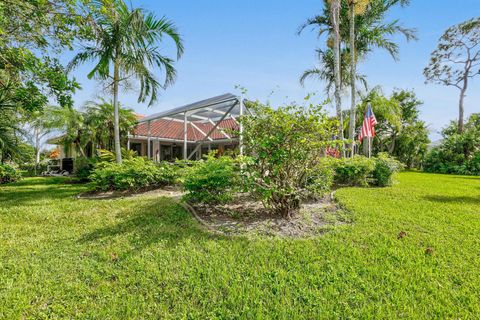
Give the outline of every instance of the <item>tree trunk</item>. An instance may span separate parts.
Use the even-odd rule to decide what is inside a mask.
[[[341,85],[340,64],[340,49],[339,16],[341,3],[340,0],[334,0],[331,2],[332,22],[333,29],[334,35],[334,61],[335,83],[335,100],[337,116],[339,120],[339,139],[342,141],[341,152],[342,157],[345,157],[343,125],[343,118],[341,104],[340,89]]]
[[[114,139],[115,147],[116,163],[122,163],[121,148],[120,142],[119,123],[119,107],[118,102],[119,80],[119,70],[118,61],[114,61],[114,68],[113,91],[113,95],[114,95],[113,99],[114,109]]]
[[[395,133],[392,138],[391,144],[390,145],[388,151],[390,155],[393,155],[394,149],[395,151],[396,141],[397,136]]]
[[[472,64],[472,60],[470,59],[471,55],[470,54],[470,50],[468,50],[468,59],[466,63],[464,68],[463,79],[463,83],[460,94],[459,103],[459,110],[458,129],[458,133],[463,133],[464,129],[464,102],[465,94],[468,88],[468,79],[470,72]]]
[[[34,171],[35,177],[37,174],[37,169],[39,165],[40,161],[40,135],[39,128],[35,126],[34,131],[35,147],[34,145],[35,153],[35,162]]]
[[[351,157],[355,156],[354,155],[355,139],[355,120],[356,112],[355,114],[356,98],[356,85],[355,81],[356,75],[356,70],[355,47],[355,4],[353,0],[350,4],[350,46],[351,68],[351,107],[350,111],[349,134],[349,138],[352,142],[351,143]]]
[[[464,129],[464,100],[466,89],[466,85],[464,85],[464,86],[461,90],[459,102],[459,110],[458,129],[458,133],[463,133]],[[467,82],[466,80],[465,83]]]

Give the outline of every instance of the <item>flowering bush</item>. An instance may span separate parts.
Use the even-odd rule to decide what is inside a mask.
[[[49,153],[48,157],[53,160],[59,158],[60,154],[60,153],[59,149],[55,149]]]

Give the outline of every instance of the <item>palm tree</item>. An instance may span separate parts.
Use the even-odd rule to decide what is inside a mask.
[[[114,150],[114,129],[115,125],[113,120],[114,112],[114,105],[102,99],[98,102],[90,101],[86,103],[84,115],[86,129],[93,147],[108,150]],[[120,136],[126,137],[127,134],[132,131],[133,128],[137,122],[137,118],[131,109],[122,108],[119,103],[119,128]]]
[[[344,145],[343,122],[343,118],[341,106],[341,98],[340,94],[341,88],[341,75],[340,71],[341,67],[340,54],[340,16],[341,0],[330,0],[331,19],[331,23],[333,31],[333,38],[334,46],[333,50],[334,56],[334,65],[335,101],[337,115],[339,122],[339,138],[342,142],[342,146],[341,151],[343,158],[345,155]]]
[[[352,92],[352,105],[356,105],[355,96],[357,91],[353,80],[365,82],[365,77],[356,74],[356,65],[359,60],[364,58],[376,48],[386,50],[394,60],[398,60],[399,46],[390,38],[397,34],[401,34],[408,40],[416,40],[415,30],[402,27],[398,21],[388,22],[384,21],[389,10],[396,5],[406,5],[410,2],[406,0],[342,0],[344,5],[340,9],[340,21],[339,30],[342,47],[341,52],[341,88],[350,84]],[[322,14],[309,19],[299,27],[298,34],[310,26],[316,29],[319,37],[327,35],[326,48],[325,53],[332,48],[332,36],[334,32],[331,18],[332,12],[329,4],[331,0],[324,0],[325,4]],[[301,76],[301,82],[310,77],[316,77],[326,81],[328,89],[334,82],[334,71],[329,65],[329,60],[319,55],[321,66],[307,71]],[[350,126],[349,137],[353,138],[355,127],[351,125],[355,120],[350,108]],[[349,65],[350,75],[346,75]],[[354,14],[352,20],[352,9]]]
[[[334,83],[334,56],[332,48],[327,48],[326,50],[316,49],[317,59],[320,63],[320,65],[304,71],[299,79],[302,87],[308,79],[316,79],[325,82],[325,94],[330,97],[333,95]],[[341,81],[341,87],[343,93],[346,85],[351,84],[351,74],[349,70],[350,65],[349,50],[342,48],[340,53],[341,61],[340,67]],[[355,73],[355,78],[357,82],[361,83],[364,90],[368,89],[366,77],[364,74]]]
[[[349,22],[350,26],[349,39],[350,63],[350,79],[356,79],[356,59],[357,59],[355,51],[355,16],[360,15],[364,13],[370,1],[371,0],[348,0],[349,8]],[[350,118],[349,125],[349,138],[352,142],[351,149],[351,155],[353,158],[354,152],[354,148],[355,144],[354,140],[355,130],[355,123],[356,91],[356,81],[350,81],[351,93],[350,91],[351,99]]]
[[[89,61],[97,61],[87,78],[96,78],[109,81],[108,88],[112,87],[114,111],[114,133],[116,162],[122,163],[120,140],[118,94],[121,83],[132,78],[140,82],[139,102],[144,102],[149,98],[149,107],[157,100],[159,88],[165,88],[174,82],[176,75],[173,59],[163,55],[159,51],[159,45],[165,35],[170,37],[175,43],[178,60],[183,52],[183,42],[174,24],[166,18],[157,19],[153,14],[137,8],[129,8],[123,0],[108,1],[104,0],[96,0],[92,2],[93,9],[91,23],[95,36],[94,44],[86,47],[74,57],[68,67],[72,68]],[[163,84],[156,78],[151,68],[163,69],[165,73]]]
[[[86,157],[85,148],[89,141],[87,136],[85,134],[86,130],[85,126],[84,117],[82,113],[72,107],[52,106],[48,106],[44,111],[44,117],[49,120],[43,124],[45,128],[56,129],[60,130],[65,133],[62,138],[63,144],[67,147],[74,145],[75,149],[80,153],[82,157]]]

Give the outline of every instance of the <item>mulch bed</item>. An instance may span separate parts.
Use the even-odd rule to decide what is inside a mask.
[[[77,199],[110,199],[146,195],[171,197],[183,204],[201,224],[213,233],[230,236],[267,236],[287,238],[308,238],[320,235],[337,226],[346,224],[351,222],[351,215],[340,207],[334,200],[332,196],[325,197],[324,199],[303,203],[299,212],[289,219],[278,217],[264,207],[262,203],[244,194],[238,194],[231,203],[223,205],[206,205],[181,202],[183,193],[180,187],[174,186],[159,187],[132,191],[89,191],[78,195]]]
[[[336,204],[330,196],[321,200],[308,202],[303,204],[299,212],[294,217],[287,219],[275,216],[270,211],[265,209],[262,203],[244,195],[238,195],[232,203],[226,205],[206,206],[208,205],[189,204],[189,208],[193,208],[195,217],[210,230],[226,235],[267,236],[274,236],[290,238],[305,238],[317,236],[322,234],[336,226],[345,224],[351,221],[350,215]]]
[[[180,198],[182,194],[181,189],[175,186],[166,186],[164,187],[155,187],[145,188],[133,191],[132,190],[116,191],[88,191],[77,195],[77,199],[97,199],[95,200],[104,199],[112,199],[116,198],[129,197],[139,195],[154,195],[170,197],[176,198]]]

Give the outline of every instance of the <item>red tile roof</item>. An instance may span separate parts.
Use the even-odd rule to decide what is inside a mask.
[[[145,115],[136,113],[135,111],[134,114],[137,120],[139,120],[145,118]]]
[[[183,140],[184,136],[184,125],[182,122],[163,119],[151,121],[150,133],[150,137],[169,139]],[[206,137],[203,133],[207,134],[212,129],[214,125],[210,123],[205,123],[198,121],[194,122],[189,122],[187,128],[187,141],[198,141],[202,140]],[[209,137],[215,140],[224,139],[228,138],[219,130],[224,129],[227,135],[232,136],[231,130],[238,130],[238,125],[236,121],[232,119],[224,119]],[[145,122],[137,125],[134,130],[134,135],[144,136],[148,136],[148,124]]]

